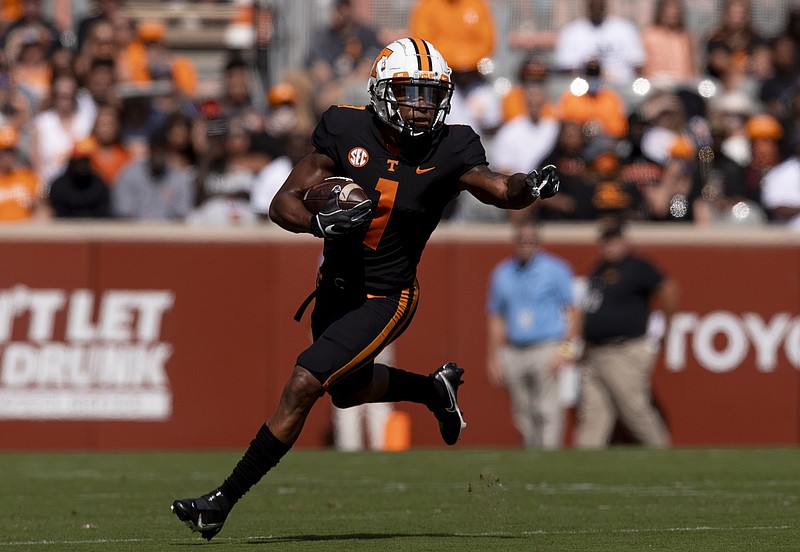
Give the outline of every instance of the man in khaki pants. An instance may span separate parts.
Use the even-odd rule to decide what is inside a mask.
[[[503,260],[495,267],[490,278],[487,302],[488,319],[487,354],[487,374],[492,387],[505,387],[509,394],[514,423],[526,448],[558,449],[563,445],[563,424],[564,412],[559,391],[559,371],[570,359],[570,330],[576,330],[572,318],[574,310],[572,285],[574,272],[566,261],[544,250],[537,224],[525,221],[514,226],[514,255]]]
[[[657,447],[668,447],[670,440],[665,424],[651,403],[651,378],[656,354],[646,334],[652,299],[657,298],[663,311],[667,329],[671,316],[677,308],[678,296],[677,284],[648,261],[632,253],[621,222],[615,220],[601,230],[601,255],[589,278],[582,314],[583,354],[581,362],[581,389],[575,443],[578,448],[597,448],[606,446],[618,418],[634,438],[642,444]]]

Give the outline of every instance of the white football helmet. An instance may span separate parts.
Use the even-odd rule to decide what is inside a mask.
[[[368,86],[371,102],[379,118],[388,125],[409,136],[419,137],[440,129],[448,112],[454,86],[450,79],[451,70],[438,50],[429,41],[413,38],[402,38],[391,43],[382,50],[373,64]]]

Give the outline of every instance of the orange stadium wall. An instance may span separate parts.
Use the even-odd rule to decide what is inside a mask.
[[[313,285],[321,244],[312,238],[268,230],[217,233],[212,236],[186,229],[68,227],[28,232],[20,229],[0,239],[0,450],[89,450],[243,448],[273,408],[298,352],[308,343],[308,314],[300,325],[291,318]],[[667,419],[675,445],[771,445],[799,443],[800,352],[800,240],[789,234],[742,234],[738,240],[719,233],[708,236],[692,229],[663,231],[632,229],[636,248],[667,270],[682,286],[682,302],[654,375],[656,398]],[[444,361],[456,360],[467,369],[461,399],[468,424],[460,447],[518,446],[505,392],[490,388],[485,377],[485,289],[491,267],[510,252],[507,229],[468,231],[457,228],[436,232],[420,266],[421,302],[415,321],[397,343],[398,366],[425,374]],[[585,274],[595,256],[594,228],[571,231],[545,230],[550,249],[573,263],[578,275]],[[412,446],[441,446],[435,422],[422,406],[404,404],[399,407],[412,415]],[[329,401],[324,398],[311,416],[297,446],[316,447],[330,443]]]

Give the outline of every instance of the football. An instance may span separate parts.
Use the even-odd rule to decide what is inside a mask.
[[[339,206],[344,209],[349,209],[368,199],[363,189],[350,178],[337,176],[333,176],[325,179],[321,182],[308,189],[304,195],[303,202],[307,210],[313,214],[317,214],[325,205],[328,201],[330,194],[334,187],[340,186],[341,188],[338,199]]]

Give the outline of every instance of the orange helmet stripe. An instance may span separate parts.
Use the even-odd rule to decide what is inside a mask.
[[[418,56],[419,70],[429,72],[432,70],[432,61],[430,51],[426,42],[423,40],[415,38],[410,38],[417,52]]]

